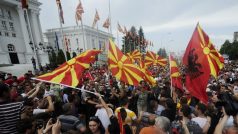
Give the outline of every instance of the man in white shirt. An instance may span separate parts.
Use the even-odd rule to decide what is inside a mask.
[[[107,129],[109,125],[110,123],[111,125],[109,117],[106,111],[106,109],[101,106],[100,105],[96,112],[95,116],[97,116],[100,120],[101,121],[104,128]],[[112,109],[109,110],[113,113]]]
[[[192,121],[194,121],[199,124],[199,125],[202,129],[205,125],[207,121],[207,119],[205,115],[204,114],[206,110],[207,109],[205,105],[201,103],[198,103],[195,108],[195,114],[198,116],[194,118],[192,118]]]

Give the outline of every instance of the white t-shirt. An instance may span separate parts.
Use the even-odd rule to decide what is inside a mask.
[[[37,115],[38,114],[46,112],[45,111],[45,109],[34,109],[33,111],[33,115]]]
[[[99,116],[98,117],[102,123],[103,127],[106,129],[107,129],[109,124],[110,124],[110,120],[107,113],[105,108],[101,108],[97,109],[95,116]],[[112,109],[109,110],[113,113]]]
[[[165,111],[165,107],[159,104],[158,103],[158,107],[156,111],[155,112],[156,115],[161,115],[161,113],[164,109]]]
[[[68,100],[68,96],[69,95],[65,94],[63,96],[63,101],[64,103],[68,103],[69,101]]]
[[[205,125],[207,121],[207,119],[206,118],[196,117],[191,119],[193,120],[191,121],[194,121],[199,124],[199,125],[202,129]]]

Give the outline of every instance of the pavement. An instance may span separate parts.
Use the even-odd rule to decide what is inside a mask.
[[[0,67],[0,71],[13,74],[13,76],[19,76],[17,77],[22,76],[24,75],[24,74],[28,72],[28,70],[32,70],[34,73],[33,65],[31,64],[13,64],[15,65],[11,66]]]

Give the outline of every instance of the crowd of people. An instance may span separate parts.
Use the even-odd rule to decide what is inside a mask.
[[[59,85],[42,82],[30,79],[40,74],[34,74],[30,70],[21,77],[12,76],[11,72],[5,73],[1,72],[0,77],[0,134],[61,134],[123,134],[217,134],[238,134],[238,66],[234,63],[228,63],[221,72],[218,79],[210,78],[206,91],[209,98],[208,104],[203,104],[198,99],[193,97],[186,89],[171,88],[169,69],[165,67],[158,67],[152,71],[157,83],[153,87],[144,81],[140,82],[139,86],[128,85],[112,76],[106,65],[98,67],[91,67],[83,72],[83,77],[77,89],[65,87]],[[45,73],[50,70],[44,69]],[[90,91],[95,93],[85,92]]]

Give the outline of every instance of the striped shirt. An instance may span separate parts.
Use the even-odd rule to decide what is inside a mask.
[[[20,115],[23,110],[23,102],[16,102],[12,103],[0,104],[0,134],[17,134],[17,130],[16,126],[17,122],[20,118]]]

